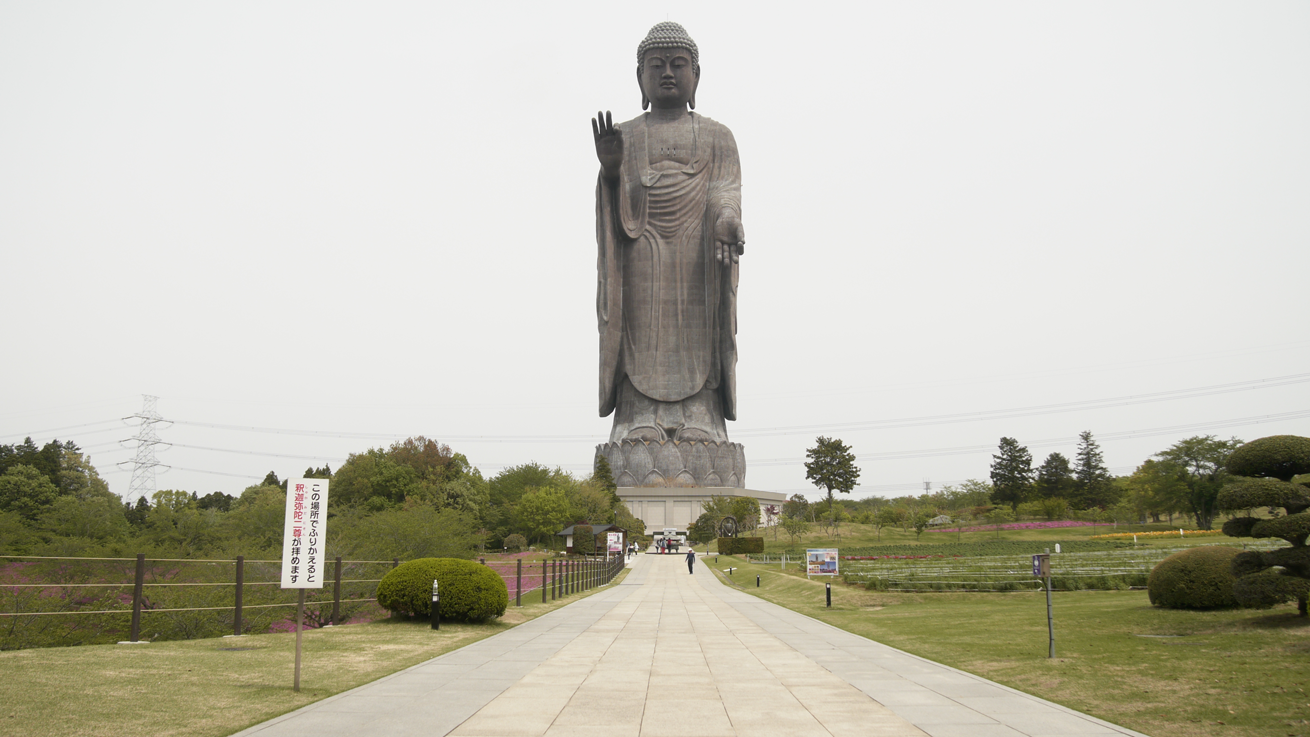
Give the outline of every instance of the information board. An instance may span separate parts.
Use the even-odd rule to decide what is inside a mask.
[[[290,479],[288,483],[284,528],[281,582],[281,588],[322,588],[325,568],[324,561],[324,544],[326,528],[328,493],[329,482],[325,479]]]
[[[807,576],[822,575],[838,575],[838,549],[807,549]]]
[[[623,534],[620,532],[607,532],[607,548],[608,552],[618,553],[623,552],[623,546],[622,542]]]

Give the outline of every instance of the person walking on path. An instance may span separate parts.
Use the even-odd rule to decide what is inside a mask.
[[[689,547],[686,557],[687,566],[690,574],[694,574],[695,552],[693,547]]]

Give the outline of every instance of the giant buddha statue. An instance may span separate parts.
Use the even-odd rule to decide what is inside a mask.
[[[637,73],[644,114],[617,125],[606,112],[591,121],[600,168],[596,191],[598,262],[597,310],[600,338],[599,412],[602,417],[615,414],[609,442],[596,450],[607,458],[619,486],[744,486],[745,461],[741,445],[729,442],[725,420],[735,420],[736,304],[739,263],[745,240],[741,217],[741,176],[736,144],[729,128],[694,111],[700,72],[698,47],[680,24],[668,22],[656,24],[637,48]]]

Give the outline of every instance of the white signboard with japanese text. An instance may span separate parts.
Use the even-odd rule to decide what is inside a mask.
[[[824,575],[838,575],[838,549],[807,549],[807,576]]]
[[[607,551],[615,553],[622,552],[623,544],[622,542],[623,534],[619,532],[607,532]]]
[[[328,492],[329,481],[325,479],[290,479],[288,483],[284,529],[281,583],[281,588],[322,588],[325,569],[324,544],[326,528]]]

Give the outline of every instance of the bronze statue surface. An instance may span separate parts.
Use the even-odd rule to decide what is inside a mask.
[[[745,461],[741,446],[728,441],[725,420],[735,420],[736,304],[739,264],[745,241],[741,218],[741,172],[735,140],[728,127],[692,111],[700,73],[698,49],[681,25],[666,22],[655,25],[638,48],[638,80],[646,113],[616,126],[607,112],[591,121],[600,168],[596,192],[598,263],[597,311],[600,337],[599,415],[615,414],[609,443],[598,448],[609,460],[620,485],[744,486]]]

